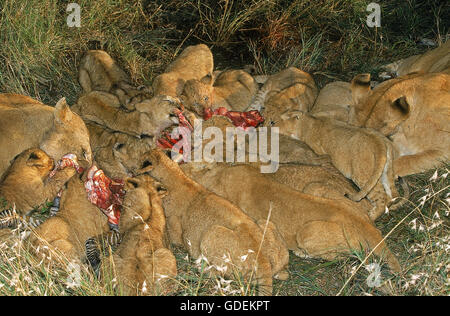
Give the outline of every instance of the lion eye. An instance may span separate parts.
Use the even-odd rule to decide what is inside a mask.
[[[209,100],[208,96],[205,96],[204,99],[204,101],[208,101]]]
[[[83,149],[82,152],[82,154],[85,160],[88,160],[88,158],[86,150]]]

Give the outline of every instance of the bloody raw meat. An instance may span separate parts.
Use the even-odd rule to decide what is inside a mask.
[[[260,113],[256,110],[246,112],[230,111],[223,107],[219,107],[218,109],[214,110],[210,108],[206,109],[203,116],[204,120],[208,120],[214,115],[219,115],[224,116],[228,118],[232,121],[233,125],[242,129],[246,130],[251,127],[256,127],[264,121],[264,119]],[[190,135],[185,134],[185,129],[181,129],[181,135],[176,139],[172,138],[167,131],[163,132],[162,136],[157,141],[158,147],[165,149],[172,149],[174,145],[181,141],[185,137],[189,137]],[[181,109],[176,111],[175,113],[178,117],[180,127],[187,127],[191,131],[193,131],[192,125],[188,121],[183,114],[184,108],[182,104],[179,105]],[[184,153],[181,147],[178,153],[182,154]]]
[[[88,171],[86,180],[84,185],[88,196],[89,201],[101,209],[104,214],[108,217],[108,223],[112,231],[113,230],[118,231],[119,225],[121,207],[125,193],[123,188],[124,184],[122,180],[113,180],[107,177],[102,170],[93,165]]]
[[[50,178],[51,178],[55,175],[58,170],[61,170],[67,167],[74,167],[77,172],[77,173],[81,173],[84,171],[82,167],[80,167],[77,160],[77,156],[74,154],[67,154],[62,157],[60,161],[57,162],[54,169],[50,172],[49,177]]]
[[[204,120],[208,120],[214,115],[218,115],[225,116],[231,120],[234,126],[242,128],[246,130],[251,127],[257,127],[260,123],[264,122],[264,119],[260,113],[256,110],[246,112],[230,111],[223,107],[220,107],[213,111],[211,108],[206,109],[203,116]]]

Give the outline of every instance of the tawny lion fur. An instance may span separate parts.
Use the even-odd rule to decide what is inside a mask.
[[[43,104],[37,101],[25,96],[14,94],[0,94],[0,175],[2,175],[9,166],[12,159],[25,150],[31,148],[39,148],[46,152],[50,157],[56,161],[60,159],[64,155],[70,153],[75,154],[78,158],[80,165],[85,168],[91,164],[92,160],[92,155],[89,140],[89,134],[83,120],[77,115],[70,110],[64,99],[60,100],[54,108]]]
[[[250,74],[242,70],[229,70],[221,72],[219,76],[215,79],[209,74],[200,80],[194,79],[186,81],[183,92],[183,102],[188,109],[202,116],[205,109],[209,108],[216,109],[223,106],[229,110],[240,111],[244,111],[250,104],[258,89],[258,85]]]
[[[84,185],[85,173],[81,177],[77,176],[71,178],[67,184],[67,189],[63,191],[60,210],[56,215],[48,219],[36,229],[35,234],[30,235],[30,240],[33,245],[43,251],[43,246],[49,245],[51,250],[56,250],[62,254],[66,260],[83,261],[85,258],[85,241],[90,237],[103,234],[109,231],[109,227],[107,223],[107,217],[94,205],[87,199],[87,195]],[[149,217],[151,213],[150,196],[151,192],[146,185],[135,188],[134,179],[130,179],[129,181],[125,181],[125,188],[126,192],[123,203],[119,227],[121,232],[125,234],[131,228],[141,223],[139,216],[145,219]],[[138,177],[148,177],[150,176],[142,175]]]
[[[390,141],[375,130],[354,127],[339,121],[325,118],[317,118],[305,113],[297,111],[286,114],[286,119],[279,125],[280,133],[293,136],[303,141],[314,150],[317,155],[329,155],[332,163],[344,176],[354,181],[361,191],[348,195],[354,201],[358,201],[367,196],[376,206],[371,217],[376,217],[383,213],[386,207],[392,199],[398,197],[398,193],[395,187],[393,165],[393,160],[395,155],[393,147]]]
[[[420,72],[435,73],[439,72],[449,74],[450,76],[450,41],[447,42],[438,47],[423,54],[419,55],[415,55],[405,59],[400,60],[382,67],[397,76],[401,76],[416,72]]]
[[[272,173],[267,173],[266,176],[295,190],[308,194],[331,199],[338,199],[360,209],[362,213],[367,215],[373,208],[372,204],[365,198],[359,202],[354,202],[345,196],[358,192],[357,187],[341,174],[331,163],[328,158],[319,161],[286,163],[281,163],[276,172]],[[240,165],[239,163],[230,164],[226,163],[189,162],[181,165],[182,170],[189,176],[196,175],[200,176],[214,168],[225,169]],[[256,163],[244,163],[247,165],[259,169],[262,163],[258,162]],[[241,169],[246,171],[247,167]]]
[[[144,136],[149,136],[153,137],[159,135],[160,132],[175,122],[173,112],[177,105],[171,99],[161,95],[142,102],[135,105],[136,110],[131,112],[126,112],[113,105],[119,103],[117,97],[107,92],[94,91],[80,97],[73,108],[84,120],[94,122],[112,130],[139,137]]]
[[[114,268],[117,274],[118,280],[122,287],[124,294],[129,295],[143,294],[160,295],[168,292],[173,284],[173,280],[177,274],[176,260],[172,252],[168,249],[169,245],[166,234],[166,221],[161,198],[168,193],[148,175],[138,177],[127,180],[136,188],[141,188],[148,192],[149,207],[150,213],[146,212],[137,215],[141,216],[135,220],[135,226],[129,225],[121,243],[113,255]]]
[[[279,163],[295,163],[302,164],[321,165],[329,163],[329,158],[325,156],[320,156],[314,153],[315,152],[304,143],[291,137],[286,135],[273,133],[271,129],[268,129],[267,138],[267,153],[272,153],[272,137],[278,137],[278,141],[273,143],[278,143],[278,152],[279,154],[277,158]],[[226,144],[226,131],[228,127],[233,131],[237,130],[229,119],[223,116],[214,116],[206,121],[201,121],[202,133],[203,137],[201,147],[204,153],[206,145],[211,142],[211,138],[217,137],[217,135],[214,136],[205,134],[205,129],[212,127],[217,127],[221,131],[223,139],[223,143]],[[234,141],[233,150],[227,153],[227,149],[224,145],[222,156],[224,162],[226,160],[227,154],[231,157],[235,157],[236,153],[239,152],[237,145],[239,136],[234,136]],[[245,137],[244,143],[245,147],[244,162],[250,162],[249,157],[249,153],[252,152],[258,154],[259,148],[251,149],[249,145],[249,137]],[[198,146],[194,141],[194,132],[191,142],[194,151]],[[211,154],[214,155],[216,151],[212,150]],[[195,157],[191,157],[192,161]],[[232,160],[235,161],[236,157]]]
[[[156,77],[153,82],[153,91],[155,96],[160,95],[167,95],[173,97],[178,97],[182,94],[186,80],[195,79],[199,80],[208,74],[212,74],[214,65],[213,60],[213,56],[209,48],[203,44],[197,44],[199,45],[189,46],[182,51],[172,63],[167,66],[164,73]]]
[[[226,198],[237,205],[255,220],[259,221],[269,217],[282,237],[288,248],[300,256],[311,256],[331,260],[343,253],[348,253],[361,247],[367,250],[373,250],[376,255],[385,257],[392,270],[398,271],[400,266],[397,260],[387,247],[380,232],[374,226],[368,215],[353,205],[334,199],[328,199],[302,193],[271,179],[268,175],[261,174],[258,170],[247,165],[241,165],[219,168],[213,168],[207,171],[190,174],[196,181],[217,194]]]
[[[357,193],[357,188],[335,168],[330,164],[326,164],[318,165],[290,163],[291,164],[281,164],[277,172],[266,174],[271,178],[276,181],[289,186],[294,189],[304,193],[331,199],[339,199],[348,203],[352,204],[363,212],[369,214],[373,207],[371,203],[366,198],[356,203],[345,197]]]
[[[210,265],[228,266],[227,276],[237,269],[246,277],[252,274],[253,269],[256,269],[255,279],[260,287],[259,294],[272,294],[272,276],[277,275],[281,278],[286,278],[288,274],[284,270],[288,262],[288,252],[271,223],[266,223],[267,218],[262,219],[258,225],[239,208],[227,200],[213,193],[186,176],[177,164],[169,158],[161,150],[153,150],[152,155],[153,169],[150,173],[167,188],[170,194],[164,201],[164,207],[167,220],[170,239],[172,243],[183,246],[194,259],[203,254],[208,260]],[[242,256],[249,256],[243,261]],[[229,255],[231,263],[226,260]]]
[[[265,124],[270,126],[276,124],[279,120],[280,114],[288,110],[298,110],[307,111],[311,109],[318,92],[314,80],[309,74],[294,67],[290,67],[275,74],[270,76],[256,95],[249,109],[255,109],[261,111],[265,119]]]
[[[352,80],[352,96],[353,100],[349,118],[349,123],[353,125],[375,129],[391,139],[399,156],[394,161],[394,171],[396,176],[402,176],[422,172],[439,166],[448,161],[450,157],[450,139],[449,135],[450,129],[450,74],[430,73],[428,74],[413,74],[385,81],[371,91],[368,85],[371,75],[359,75]]]
[[[121,178],[138,175],[145,172],[148,166],[147,155],[149,151],[153,148],[155,143],[154,138],[150,137],[140,138],[119,132],[116,132],[94,123],[88,122],[86,125],[90,133],[91,147],[96,165],[101,169],[111,178]]]
[[[100,91],[113,93],[119,98],[120,104],[129,110],[134,109],[134,105],[146,99],[151,98],[151,92],[149,88],[143,87],[133,87],[128,76],[117,64],[107,52],[100,50],[90,50],[85,53],[80,62],[79,71],[79,81],[85,93],[88,93],[94,91]]]
[[[32,211],[35,207],[53,199],[64,185],[75,173],[74,168],[66,168],[57,172],[52,178],[48,178],[50,172],[54,166],[53,160],[43,151],[37,148],[26,150],[16,157],[3,176],[0,185],[0,197],[4,198],[8,203],[10,207],[15,207],[15,209],[20,215],[24,215]]]
[[[352,101],[351,83],[341,81],[337,81],[328,84],[323,87],[320,91],[318,95],[310,112],[312,114],[316,117],[325,117],[335,119],[343,122],[347,122]]]

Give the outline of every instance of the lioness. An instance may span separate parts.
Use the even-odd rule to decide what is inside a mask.
[[[229,110],[244,111],[249,105],[256,93],[258,88],[257,84],[251,75],[242,70],[229,70],[221,72],[219,76],[215,79],[209,74],[201,79],[191,79],[186,81],[183,92],[183,101],[187,109],[191,110],[202,117],[204,110],[208,108],[215,109],[223,107]]]
[[[205,76],[213,73],[213,56],[209,48],[203,44],[197,44],[199,45],[189,46],[182,51],[172,63],[167,66],[164,73],[157,76],[153,82],[153,91],[155,96],[160,95],[165,95],[173,97],[177,97],[181,95],[183,91],[185,82],[191,79],[195,79],[200,80]]]
[[[164,201],[164,207],[167,218],[169,236],[172,243],[183,246],[193,258],[198,258],[201,254],[205,256],[212,266],[227,266],[227,275],[231,275],[237,269],[246,277],[256,268],[256,280],[259,286],[259,293],[270,295],[272,291],[272,276],[277,275],[281,278],[287,278],[287,273],[283,271],[288,263],[288,252],[271,223],[266,222],[267,217],[262,219],[258,225],[239,208],[227,200],[211,192],[185,175],[178,165],[168,157],[160,150],[153,150],[151,156],[151,161],[154,168],[149,172],[166,187],[170,193]]]
[[[389,265],[393,271],[399,271],[400,267],[396,258],[388,249],[381,234],[374,226],[366,214],[353,205],[334,199],[327,199],[316,196],[304,194],[269,178],[269,176],[262,174],[256,169],[246,165],[212,168],[211,170],[189,174],[202,185],[239,206],[247,214],[257,221],[269,218],[281,235],[288,248],[300,256],[311,256],[331,260],[342,254],[362,247],[369,250],[373,249],[376,255],[385,257]]]
[[[49,175],[54,166],[53,160],[43,151],[37,148],[32,148],[25,151],[16,157],[3,176],[0,186],[0,197],[3,197],[8,203],[10,207],[15,206],[15,209],[19,214],[24,215],[32,211],[35,207],[53,199],[64,185],[75,173],[74,168],[67,168],[57,171],[53,177],[49,178]]]
[[[402,176],[422,172],[436,167],[449,160],[450,156],[450,138],[448,134],[450,130],[450,75],[435,73],[427,74],[413,74],[385,81],[372,90],[369,89],[370,75],[357,75],[352,82],[352,106],[349,116],[349,123],[353,125],[375,129],[392,140],[399,157],[394,160],[394,171],[396,176]]]
[[[252,103],[248,109],[262,111],[264,108],[263,114],[266,118],[266,122],[276,121],[277,113],[283,112],[290,109],[294,109],[308,111],[312,106],[317,95],[317,89],[314,80],[309,74],[294,67],[290,67],[275,74],[270,76],[256,95]]]
[[[138,137],[143,137],[148,136],[153,137],[157,135],[163,130],[174,123],[178,122],[176,117],[173,112],[177,105],[171,98],[160,95],[144,101],[135,105],[136,110],[131,112],[126,112],[114,106],[114,102],[118,103],[118,99],[113,95],[109,93],[98,91],[94,91],[80,97],[74,107],[74,111],[80,114],[83,119],[99,124],[112,130]]]
[[[326,117],[335,119],[340,121],[347,122],[351,104],[352,104],[352,99],[351,84],[347,82],[340,81],[336,81],[328,84],[323,87],[320,91],[318,95],[310,112],[312,114],[316,117]]]
[[[94,91],[100,91],[113,93],[119,98],[121,105],[130,110],[134,109],[134,105],[146,99],[152,98],[150,89],[144,86],[136,88],[131,85],[129,77],[116,63],[109,54],[101,50],[90,50],[85,53],[81,60],[79,68],[79,81],[85,93],[88,93]]]
[[[148,206],[143,213],[134,214],[133,221],[127,224],[127,231],[123,235],[123,239],[113,255],[114,268],[119,282],[123,287],[124,294],[131,295],[139,293],[155,295],[167,292],[166,286],[170,283],[177,274],[176,258],[168,248],[168,243],[166,236],[166,222],[161,198],[168,192],[148,176],[141,176],[127,180],[137,189],[127,194],[135,194],[137,200],[142,193],[138,190],[144,190],[149,195]],[[88,251],[94,252],[95,262],[90,263],[95,265],[100,259],[100,250],[108,236],[102,235],[91,239],[85,243]]]
[[[400,60],[382,67],[397,76],[401,76],[409,74],[415,72],[424,72],[433,73],[440,72],[450,74],[450,41],[447,42],[438,47],[423,54],[419,55],[415,55],[405,59]]]
[[[377,217],[384,212],[385,208],[393,198],[398,198],[398,193],[395,187],[392,162],[395,156],[394,150],[390,141],[375,130],[354,127],[339,121],[323,118],[317,118],[299,111],[295,111],[285,115],[286,119],[279,124],[280,133],[292,136],[303,141],[314,150],[316,154],[330,156],[332,164],[346,177],[354,181],[356,185],[360,188],[359,192],[348,195],[353,201],[358,201],[367,196],[375,205],[372,217]]]
[[[0,175],[3,174],[10,164],[11,160],[26,149],[37,147],[43,150],[54,160],[59,160],[64,154],[73,153],[78,157],[80,165],[85,169],[92,163],[92,154],[89,142],[89,134],[83,120],[69,109],[65,99],[61,99],[54,108],[27,97],[15,94],[0,94]]]

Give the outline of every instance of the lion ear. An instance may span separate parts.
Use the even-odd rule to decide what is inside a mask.
[[[68,105],[65,98],[64,97],[58,101],[55,107],[55,110],[54,115],[57,122],[61,123],[70,122],[73,114]]]
[[[288,110],[284,112],[283,112],[280,117],[282,120],[286,120],[291,118],[295,118],[298,119],[303,115],[302,111],[296,110]]]
[[[213,77],[212,73],[209,73],[206,75],[200,80],[201,82],[202,83],[206,85],[210,85],[212,86],[214,81],[213,78]]]
[[[394,101],[391,105],[394,109],[398,110],[404,115],[408,115],[410,112],[410,106],[408,102],[407,101],[405,96],[402,96]]]
[[[128,185],[130,185],[130,187],[137,188],[140,186],[138,180],[134,178],[128,178],[125,180]]]
[[[370,86],[370,78],[371,78],[370,74],[360,74],[358,75],[357,75],[352,79],[351,84],[352,98],[353,106],[357,106],[370,92],[371,91]]]

